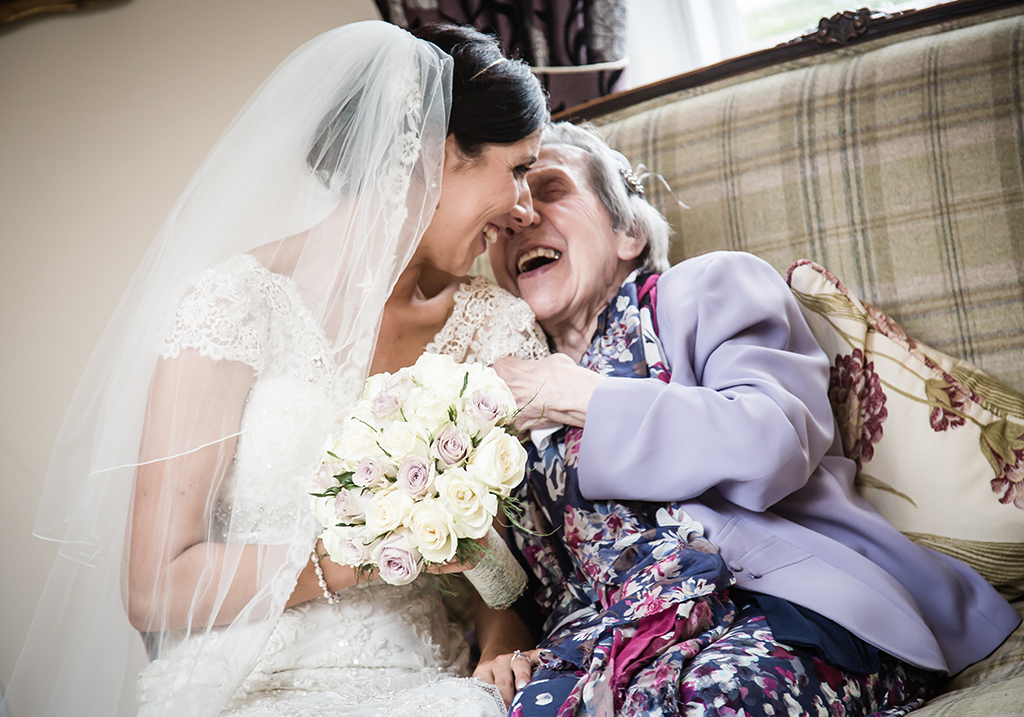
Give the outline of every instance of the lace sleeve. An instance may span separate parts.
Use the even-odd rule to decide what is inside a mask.
[[[451,316],[443,328],[426,348],[428,352],[445,354],[460,362],[476,361],[490,364],[502,357],[511,356],[527,359],[538,359],[548,355],[547,342],[528,305],[483,277],[474,277],[471,281],[458,289],[455,295],[455,306]]]
[[[268,330],[268,319],[258,289],[258,261],[249,255],[234,258],[204,271],[197,279],[177,308],[170,331],[164,338],[161,354],[165,358],[178,357],[183,349],[196,348],[201,355],[217,360],[241,361],[259,371],[262,367],[264,346]]]

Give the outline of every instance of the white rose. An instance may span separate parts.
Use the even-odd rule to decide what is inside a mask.
[[[358,567],[371,563],[371,545],[373,538],[363,526],[337,527],[325,530],[320,537],[330,558],[338,564]]]
[[[346,425],[345,430],[336,443],[336,448],[333,452],[341,459],[346,470],[354,471],[365,457],[383,457],[377,442],[379,434],[360,422],[351,419]]]
[[[367,527],[374,536],[379,535],[393,531],[405,523],[413,507],[413,500],[407,495],[401,491],[393,489],[382,493],[375,494],[369,501],[366,507],[365,519]]]
[[[325,497],[314,497],[311,504],[313,514],[321,525],[326,528],[334,527],[338,523],[340,519],[335,509],[335,498],[330,496]]]
[[[464,368],[455,362],[451,357],[446,355],[425,353],[419,357],[411,369],[412,375],[416,383],[425,387],[431,387],[438,391],[457,395],[463,383],[465,374]]]
[[[453,519],[437,499],[426,499],[416,504],[410,516],[409,525],[413,541],[425,560],[434,563],[442,563],[452,559],[456,551],[458,539],[454,532]]]
[[[524,474],[527,457],[527,453],[518,440],[500,429],[489,433],[470,458],[470,465],[479,470],[485,484],[503,497],[508,497],[513,489],[521,482]]]
[[[456,537],[478,539],[485,535],[498,509],[497,498],[480,479],[471,465],[464,468],[449,469],[435,477],[435,485],[438,490],[438,499],[446,511],[451,515]]]
[[[416,427],[405,422],[395,422],[383,432],[379,440],[379,446],[397,461],[413,452],[423,452],[425,448],[418,445],[421,441],[417,433]]]
[[[373,547],[371,551],[372,560],[377,564],[379,576],[386,582],[395,585],[407,584],[417,577],[421,569],[421,555],[414,546],[409,529],[401,528],[382,540]]]
[[[449,420],[449,409],[457,394],[435,389],[429,386],[413,388],[404,410],[404,414],[407,420],[422,426],[431,434],[440,426]]]
[[[374,397],[389,390],[392,375],[386,372],[370,375],[366,380],[362,400],[371,402]]]

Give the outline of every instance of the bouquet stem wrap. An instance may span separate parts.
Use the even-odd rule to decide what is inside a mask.
[[[488,606],[494,609],[507,609],[522,595],[527,585],[527,575],[510,551],[504,540],[492,526],[487,533],[487,547],[485,555],[476,566],[464,573]]]

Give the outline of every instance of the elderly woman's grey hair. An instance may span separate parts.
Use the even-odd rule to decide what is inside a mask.
[[[624,228],[627,234],[645,240],[645,249],[639,258],[645,270],[663,272],[669,268],[668,251],[672,229],[662,214],[647,202],[632,172],[632,167],[624,155],[609,146],[597,128],[589,124],[577,125],[566,121],[545,125],[541,144],[563,144],[577,147],[585,152],[589,159],[589,171],[592,187],[600,200],[611,216],[614,231]]]

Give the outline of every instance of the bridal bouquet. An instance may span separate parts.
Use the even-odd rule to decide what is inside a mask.
[[[336,433],[328,438],[318,471],[319,493],[314,493],[313,510],[324,529],[320,537],[332,561],[362,569],[376,567],[382,580],[395,585],[410,583],[428,565],[484,557],[474,569],[464,572],[491,607],[506,607],[524,590],[527,577],[491,525],[499,510],[508,510],[510,493],[523,479],[527,451],[506,429],[517,409],[510,389],[492,369],[476,364],[457,364],[448,356],[425,354],[412,366],[391,374],[383,373],[368,377],[363,397],[338,421]],[[486,550],[474,541],[489,535]]]

